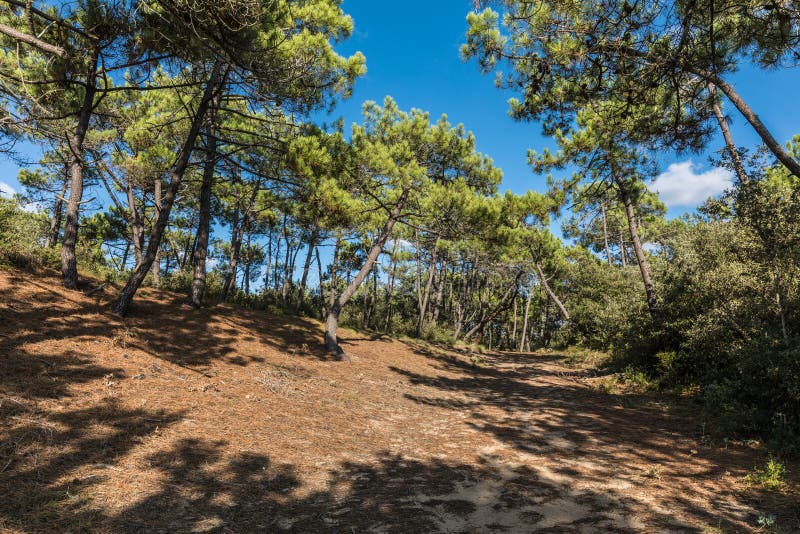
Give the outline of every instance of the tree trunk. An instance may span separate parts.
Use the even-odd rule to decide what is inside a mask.
[[[550,299],[558,308],[563,318],[568,322],[570,321],[570,315],[562,302],[559,298],[553,291],[550,286],[540,264],[536,261],[535,265],[540,281],[542,287]]]
[[[193,278],[188,301],[189,305],[195,308],[201,308],[206,284],[206,264],[210,234],[211,210],[211,198],[215,171],[217,160],[217,140],[215,128],[210,124],[208,134],[205,163],[199,197],[199,217],[193,256]],[[213,109],[212,119],[209,123],[213,123]]]
[[[520,353],[524,351],[524,346],[527,338],[527,334],[529,314],[531,301],[532,292],[529,288],[528,292],[524,314],[523,323],[523,328],[518,351]]]
[[[420,296],[419,303],[419,312],[415,338],[420,338],[422,335],[425,323],[425,317],[429,301],[438,258],[438,252],[436,246],[438,243],[438,238],[432,251],[430,268],[424,290]]]
[[[393,295],[397,264],[397,260],[396,256],[398,248],[398,241],[396,238],[393,243],[393,247],[391,255],[391,261],[389,277],[386,289],[386,317],[384,330],[389,332],[392,314]]]
[[[746,183],[748,180],[741,157],[734,142],[727,120],[723,114],[719,103],[716,98],[716,89],[713,83],[708,83],[708,91],[711,98],[713,111],[723,136],[727,150],[731,159],[736,173],[741,183]]]
[[[170,216],[171,210],[176,198],[198,136],[202,124],[211,101],[215,93],[224,83],[224,76],[221,76],[222,66],[218,61],[214,66],[199,103],[186,138],[171,172],[171,182],[164,199],[163,208],[152,229],[146,252],[141,262],[130,276],[118,299],[111,308],[114,312],[123,316],[127,314],[130,305],[136,292],[144,280],[154,261]]]
[[[99,59],[99,53],[96,48],[92,53],[87,73],[84,98],[78,117],[78,122],[74,131],[68,135],[68,143],[71,158],[70,165],[70,195],[66,205],[61,255],[61,266],[64,286],[69,289],[76,289],[78,284],[76,249],[80,209],[83,193],[83,167],[85,163],[85,153],[83,145],[95,105],[97,67]]]
[[[58,237],[60,232],[63,213],[63,208],[64,198],[68,189],[69,183],[68,171],[65,175],[60,195],[58,195],[55,202],[45,245],[46,248],[51,248],[55,246],[58,241]]]
[[[609,246],[609,242],[607,224],[607,217],[606,213],[605,202],[601,202],[602,226],[603,228],[604,246],[607,258],[608,265],[612,265],[612,259]]]
[[[632,198],[629,190],[624,181],[614,168],[612,172],[620,193],[621,199],[624,205],[634,250],[641,275],[645,288],[646,298],[648,309],[652,319],[655,321],[660,321],[660,315],[655,287],[651,275],[649,265],[643,249],[638,229],[638,225]]]
[[[154,184],[154,200],[155,220],[158,220],[162,209],[162,182],[160,177],[156,177]],[[158,288],[160,287],[160,272],[161,250],[160,245],[156,250],[154,260],[152,266],[152,271],[153,287]]]
[[[224,278],[219,301],[222,302],[226,300],[231,290],[235,287],[237,270],[241,245],[241,237],[245,222],[240,216],[238,205],[234,212],[234,217],[231,230],[231,246],[227,270]]]
[[[621,260],[621,265],[623,268],[627,267],[627,253],[622,233],[620,232],[618,238]]]
[[[296,302],[295,305],[295,314],[299,314],[304,301],[308,275],[309,273],[314,251],[316,248],[318,238],[316,228],[311,233],[308,244],[308,251],[305,259]]]
[[[516,275],[513,283],[508,289],[501,299],[497,306],[488,314],[483,317],[473,328],[464,334],[464,340],[467,341],[475,334],[482,331],[487,324],[488,324],[503,311],[507,309],[510,305],[511,300],[515,299],[517,294],[519,281],[522,275],[522,271]]]
[[[327,350],[334,354],[342,361],[351,361],[343,349],[339,346],[337,334],[339,316],[342,309],[347,303],[372,269],[375,263],[391,233],[394,226],[401,214],[408,196],[409,190],[403,190],[375,242],[368,253],[365,263],[354,278],[345,289],[333,302],[328,313],[325,324],[325,343]]]
[[[760,119],[740,96],[731,85],[714,73],[701,69],[690,69],[690,71],[719,88],[734,105],[751,125],[756,132],[761,138],[766,146],[789,171],[789,172],[800,179],[800,163],[793,159],[791,156],[773,136]]]

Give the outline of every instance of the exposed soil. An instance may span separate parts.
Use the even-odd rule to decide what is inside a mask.
[[[0,271],[0,532],[20,532],[755,532],[771,514],[783,532],[800,532],[800,504],[795,477],[785,492],[769,493],[746,485],[741,478],[764,459],[764,450],[739,444],[725,447],[708,440],[690,406],[654,396],[603,393],[593,370],[567,368],[558,354],[490,354],[477,366],[464,354],[344,330],[344,342],[353,363],[329,362],[321,346],[321,326],[317,321],[273,316],[223,305],[197,311],[181,306],[183,296],[150,290],[142,291],[130,318],[122,320],[107,312],[113,289],[86,295],[61,289],[53,275]]]

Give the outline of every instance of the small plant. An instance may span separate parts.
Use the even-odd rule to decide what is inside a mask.
[[[654,387],[653,381],[644,373],[629,366],[623,371],[622,376],[624,382],[631,384],[642,390],[648,390]]]
[[[760,530],[768,529],[772,529],[776,526],[777,520],[775,516],[771,514],[764,515],[760,514],[757,523]]]
[[[786,474],[786,468],[783,463],[773,458],[769,458],[766,464],[763,468],[755,467],[751,473],[744,477],[746,483],[758,485],[768,490],[773,491],[779,490],[783,488],[785,484]]]
[[[609,377],[602,379],[598,384],[598,388],[600,392],[607,394],[612,394],[616,393],[617,386],[616,379]]]
[[[656,479],[657,480],[661,480],[663,475],[664,470],[663,466],[659,465],[653,465],[645,470],[644,476],[648,478]]]

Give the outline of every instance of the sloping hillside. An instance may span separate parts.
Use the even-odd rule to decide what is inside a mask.
[[[122,320],[106,312],[112,289],[86,295],[61,289],[52,275],[0,271],[0,510],[0,530],[11,532],[571,532],[754,531],[772,513],[785,531],[800,527],[797,493],[764,494],[743,484],[742,478],[764,454],[741,445],[724,448],[705,443],[700,424],[685,411],[646,396],[610,394],[597,389],[591,369],[567,369],[556,355],[489,355],[476,367],[462,354],[345,331],[342,339],[353,358],[351,365],[328,361],[320,345],[321,325],[311,320],[277,317],[223,305],[198,311],[181,306],[182,296],[149,290],[142,293],[130,318]]]

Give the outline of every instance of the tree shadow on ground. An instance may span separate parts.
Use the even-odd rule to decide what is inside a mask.
[[[637,523],[617,512],[619,497],[612,492],[566,491],[560,483],[526,467],[511,468],[489,459],[476,466],[442,460],[420,461],[381,452],[369,463],[346,462],[327,474],[328,481],[324,488],[305,489],[293,466],[277,462],[266,456],[252,453],[229,454],[230,443],[188,438],[150,456],[143,470],[155,471],[160,483],[140,499],[124,499],[126,504],[113,513],[92,498],[91,477],[58,482],[99,457],[74,462],[74,457],[55,459],[44,471],[44,477],[32,480],[29,473],[20,473],[24,486],[7,485],[8,497],[0,507],[0,525],[26,532],[102,531],[131,533],[234,532],[292,532],[296,533],[381,532],[404,533],[450,532],[554,532],[575,531],[637,533]],[[662,524],[685,528],[667,513],[637,508],[637,503],[629,503],[628,512],[655,515]],[[80,436],[61,436],[69,446]]]
[[[547,471],[571,486],[635,488],[645,485],[656,495],[659,507],[679,511],[694,522],[739,531],[744,526],[756,524],[758,517],[748,505],[764,504],[737,494],[730,471],[742,474],[753,467],[754,453],[745,447],[727,448],[714,447],[705,441],[701,425],[690,406],[676,404],[667,399],[641,394],[612,394],[588,386],[581,380],[593,376],[591,372],[567,369],[553,365],[564,357],[557,354],[540,356],[493,353],[485,356],[481,365],[422,346],[411,345],[414,351],[430,360],[436,372],[422,374],[399,368],[391,368],[426,394],[405,394],[406,398],[422,404],[469,414],[466,425],[511,448],[525,461],[534,463],[544,460],[555,465]],[[800,527],[800,509],[771,499],[783,523]],[[626,515],[638,512],[633,502],[619,498],[617,511]]]

